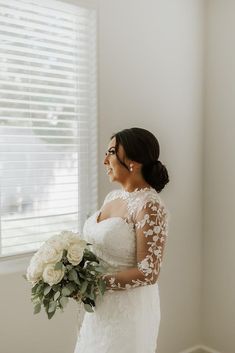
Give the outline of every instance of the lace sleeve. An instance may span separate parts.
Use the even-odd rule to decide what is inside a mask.
[[[167,236],[167,213],[164,206],[162,206],[158,201],[149,201],[145,205],[138,213],[135,220],[136,240],[136,267],[131,268],[105,277],[107,284],[107,289],[124,289],[153,284],[157,281],[162,263],[163,253]]]

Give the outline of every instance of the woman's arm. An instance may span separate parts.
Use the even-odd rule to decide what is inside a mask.
[[[132,268],[118,272],[112,275],[104,275],[103,277],[106,281],[108,291],[109,290],[120,290],[154,284],[157,280],[159,275],[162,262],[163,253],[167,236],[167,214],[165,208],[160,203],[155,201],[146,203],[144,207],[137,214],[135,222],[136,236],[136,266]]]

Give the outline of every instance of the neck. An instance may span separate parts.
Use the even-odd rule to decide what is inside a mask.
[[[150,188],[150,185],[144,180],[139,179],[141,180],[135,179],[137,180],[128,180],[124,182],[121,183],[123,189],[128,192],[132,192],[136,189],[138,188],[139,189],[146,188],[146,187]]]

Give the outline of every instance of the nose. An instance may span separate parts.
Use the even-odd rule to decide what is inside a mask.
[[[104,166],[105,165],[109,163],[108,158],[110,156],[106,155],[105,156],[103,162]]]

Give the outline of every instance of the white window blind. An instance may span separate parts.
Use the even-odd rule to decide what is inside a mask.
[[[96,9],[61,1],[47,0],[0,0],[0,176],[1,180],[0,191],[1,204],[0,219],[0,257],[35,251],[47,238],[65,229],[80,231],[87,215],[95,210],[97,205],[96,132]]]

